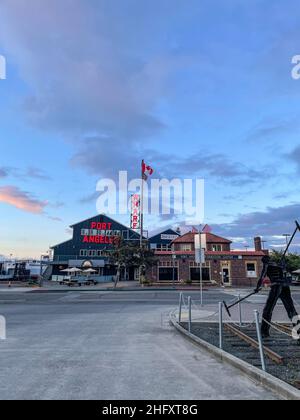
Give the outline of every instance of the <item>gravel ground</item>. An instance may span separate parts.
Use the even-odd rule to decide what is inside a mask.
[[[274,376],[300,389],[300,345],[292,338],[280,333],[273,329],[270,339],[265,340],[264,344],[279,355],[283,357],[284,361],[283,365],[277,365],[266,356],[267,371]],[[259,351],[251,346],[241,339],[224,330],[224,350],[229,353],[254,366],[261,368]],[[219,327],[217,323],[192,323],[192,332],[193,334],[218,347],[219,345]],[[242,328],[242,332],[257,340],[255,324]],[[183,322],[181,325],[187,329],[189,324]]]

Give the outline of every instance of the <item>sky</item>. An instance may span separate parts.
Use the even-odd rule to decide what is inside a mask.
[[[293,231],[295,219],[300,218],[299,182],[300,168],[300,81],[292,78],[292,57],[300,53],[300,4],[295,0],[250,0],[89,0],[0,0],[0,54],[6,58],[6,80],[0,80],[0,255],[20,257],[38,257],[51,246],[70,238],[69,226],[96,214],[96,183],[101,178],[117,178],[118,171],[125,170],[134,178],[140,172],[140,161],[144,158],[161,177],[205,178],[205,222],[211,225],[216,233],[233,239],[235,249],[253,245],[253,236],[262,235],[268,247],[279,248],[286,242],[281,235]],[[178,216],[146,217],[145,228],[152,232],[183,223]],[[129,225],[130,215],[115,218]],[[300,246],[300,236],[295,244],[294,249]]]

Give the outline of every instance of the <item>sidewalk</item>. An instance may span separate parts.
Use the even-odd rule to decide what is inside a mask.
[[[104,283],[100,283],[95,286],[67,287],[69,286],[60,285],[55,282],[44,282],[42,287],[37,286],[33,287],[29,286],[25,288],[23,284],[14,284],[10,287],[6,284],[0,284],[0,292],[35,292],[39,293],[44,292],[53,292],[60,291],[64,292],[69,291],[84,291],[123,290],[142,289],[139,283],[134,281],[128,282],[119,282],[117,288],[118,289],[114,289],[114,283],[110,282]]]
[[[0,292],[35,292],[39,293],[43,292],[82,291],[111,291],[113,290],[124,291],[181,291],[186,293],[200,290],[199,286],[176,285],[174,288],[172,285],[163,285],[155,284],[151,286],[143,286],[137,281],[123,281],[119,282],[116,289],[113,282],[99,283],[96,286],[92,285],[90,286],[72,287],[61,285],[56,282],[46,281],[48,282],[43,282],[43,287],[41,288],[38,286],[33,287],[29,286],[25,288],[23,283],[17,284],[13,283],[12,287],[8,287],[8,283],[0,283]],[[216,291],[220,289],[213,287],[204,287],[202,291]],[[224,292],[223,288],[221,292]]]

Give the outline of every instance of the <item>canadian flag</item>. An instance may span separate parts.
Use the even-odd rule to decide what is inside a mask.
[[[144,180],[147,180],[149,176],[151,176],[154,172],[153,168],[150,166],[145,164],[144,159],[142,162],[142,176]]]

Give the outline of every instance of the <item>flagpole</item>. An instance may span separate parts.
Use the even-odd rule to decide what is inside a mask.
[[[144,170],[143,172],[144,166],[144,160],[142,160],[141,171],[141,189],[140,208],[140,246],[141,250],[143,246],[143,216],[144,198]]]
[[[202,226],[200,225],[199,229],[199,233],[200,251],[200,294],[201,308],[203,305],[203,281],[202,264],[202,235],[201,230]]]

